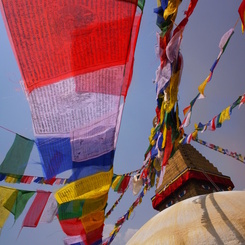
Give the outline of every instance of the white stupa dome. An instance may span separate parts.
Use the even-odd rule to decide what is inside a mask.
[[[196,196],[180,202],[164,210],[155,216],[139,229],[137,233],[128,241],[127,245],[145,244],[156,245],[175,244],[179,245],[184,244],[196,244],[200,245],[221,244],[229,245],[238,244],[245,244],[245,191],[226,191],[224,192],[219,192],[206,195]]]

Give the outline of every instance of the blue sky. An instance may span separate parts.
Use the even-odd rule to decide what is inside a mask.
[[[129,90],[124,109],[114,164],[114,172],[120,174],[132,171],[141,167],[144,159],[144,154],[148,146],[148,138],[155,113],[156,102],[155,97],[155,86],[152,82],[155,78],[155,73],[160,61],[155,57],[156,33],[158,29],[155,23],[156,17],[153,11],[157,1],[146,0],[146,2],[135,54],[135,62],[134,73],[131,86]],[[181,50],[184,60],[184,66],[179,91],[180,119],[184,119],[182,111],[198,93],[197,88],[209,74],[209,70],[219,53],[218,44],[224,33],[234,26],[239,16],[237,11],[241,1],[217,0],[199,1],[185,29],[181,46]],[[240,20],[232,37],[214,72],[212,79],[205,89],[206,99],[198,100],[194,107],[190,126],[184,130],[188,134],[194,130],[194,123],[205,123],[211,119],[232,103],[241,95],[245,93],[244,71],[245,57],[245,35],[241,35]],[[8,40],[2,18],[0,20],[0,125],[29,138],[33,138],[31,118],[29,107],[24,94],[19,84],[21,77]],[[36,229],[24,228],[17,240],[21,224],[28,207],[14,225],[12,217],[8,219],[0,237],[0,244],[15,244],[19,245],[28,244],[62,244],[65,236],[56,220],[51,224],[40,224]],[[208,142],[238,153],[245,155],[244,142],[245,106],[243,105],[239,110],[237,106],[233,111],[229,121],[225,121],[222,127],[213,132],[207,131],[199,134],[199,138]],[[235,186],[235,190],[245,190],[245,164],[200,145],[195,142],[190,143],[225,175],[230,176]],[[148,220],[157,213],[152,208],[150,199],[154,194],[154,187],[144,198],[142,204],[136,208],[131,217],[124,225],[113,244],[124,244],[128,238]],[[111,216],[105,223],[105,232],[111,229],[118,218],[124,214],[136,198],[129,190],[125,196]],[[2,160],[12,143],[15,135],[0,129],[0,160]],[[40,166],[36,164],[39,160],[34,150],[26,173],[37,175],[42,174]],[[189,1],[182,1],[176,21],[177,24],[183,17],[184,10],[188,7]],[[120,196],[110,191],[108,207]],[[14,187],[26,189],[47,188],[39,185],[32,186],[22,185]],[[6,185],[2,181],[0,185]]]

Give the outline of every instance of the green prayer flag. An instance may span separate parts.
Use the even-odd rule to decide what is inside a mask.
[[[18,192],[16,196],[16,200],[14,204],[15,205],[9,206],[7,202],[4,204],[4,207],[10,211],[14,216],[15,221],[16,221],[23,211],[29,199],[33,196],[35,192],[34,191],[30,191],[18,190]]]
[[[143,11],[145,3],[145,0],[138,0],[138,7]]]
[[[31,152],[33,147],[34,141],[21,136],[17,134],[16,133],[15,139],[11,147],[5,157],[5,158],[0,166],[0,173],[11,174],[19,175],[23,175],[27,165]]]
[[[125,176],[122,175],[117,185],[114,190],[116,193],[120,187],[123,180],[124,180]]]

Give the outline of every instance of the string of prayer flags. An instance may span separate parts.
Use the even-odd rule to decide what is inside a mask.
[[[240,5],[238,11],[238,12],[240,16],[241,21],[241,25],[242,33],[244,33],[245,21],[245,0],[243,0]]]
[[[36,194],[35,198],[24,219],[22,226],[22,228],[25,227],[36,227],[38,224],[42,214],[51,192],[49,192],[38,190]]]
[[[61,3],[49,0],[38,5],[33,5],[32,0],[18,0],[13,4],[6,0],[1,0],[2,6],[2,13],[6,26],[10,33],[9,38],[21,72],[24,90],[31,110],[35,140],[40,156],[45,180],[51,185],[57,182],[55,176],[70,169],[74,170],[68,185],[57,191],[55,197],[60,205],[65,203],[83,199],[91,199],[99,201],[100,197],[108,193],[113,175],[113,161],[121,120],[124,103],[131,81],[133,72],[134,54],[145,0],[120,1],[110,0],[91,1],[65,0]],[[91,245],[95,237],[101,236],[104,225],[100,223],[96,234],[88,229],[83,231],[86,236],[87,243]],[[26,184],[34,180],[28,177],[22,179]],[[32,22],[26,22],[26,16],[33,16]],[[119,191],[124,191],[126,181]],[[66,232],[76,235],[69,228]],[[96,210],[87,208],[91,213]],[[76,219],[75,224],[80,223]]]
[[[120,196],[115,202],[106,214],[105,217],[105,219],[107,219],[115,208],[119,203],[122,198],[126,192],[126,190],[127,190],[129,186],[128,185],[124,192],[122,192]]]
[[[197,136],[197,132],[200,131],[202,133],[208,129],[208,130],[213,131],[217,129],[215,128],[220,128],[225,120],[230,120],[230,116],[232,113],[232,111],[236,106],[244,104],[243,99],[244,101],[244,94],[243,96],[239,96],[237,100],[231,105],[226,108],[212,119],[210,120],[205,124],[204,124],[200,122],[197,124],[199,125],[195,124],[195,131],[188,135],[184,135],[186,136],[181,140],[182,144],[190,143],[193,138],[194,140]]]
[[[230,115],[232,114],[232,110],[237,106],[240,105],[243,97],[241,96],[239,96],[237,100],[231,105],[226,108],[212,119],[213,120],[209,120],[206,124],[199,123],[197,127],[196,126],[196,130],[204,132],[202,131],[206,131],[204,130],[208,129],[212,131],[215,130],[215,126],[216,128],[220,128],[225,120],[230,120]]]
[[[200,139],[197,138],[193,140],[200,144],[205,146],[213,150],[218,151],[218,152],[231,157],[241,162],[245,163],[245,156],[241,156],[243,155],[236,153],[238,152],[233,152],[216,145],[209,143]]]
[[[128,185],[131,178],[131,177],[126,175],[122,175],[122,176],[119,177],[121,178],[115,178],[117,179],[113,182],[112,187],[112,188],[115,192],[122,193],[125,191]]]
[[[148,189],[150,188],[150,184],[149,183],[145,183],[144,189],[141,192],[137,198],[134,202],[130,207],[126,213],[121,217],[119,218],[115,224],[114,229],[111,231],[110,236],[103,241],[103,245],[109,245],[114,239],[116,235],[117,235],[125,221],[129,219],[132,212],[140,203],[141,205],[142,199],[145,195],[146,194]]]
[[[24,18],[26,11],[34,13],[33,15],[44,20],[41,26],[33,26],[34,30],[36,27],[41,33],[45,31],[44,26],[49,27],[55,23],[47,23],[55,19],[56,30],[48,33],[54,33],[54,36],[41,35],[48,40],[42,40],[41,46],[47,43],[53,43],[47,47],[54,49],[58,48],[61,56],[65,56],[64,60],[70,59],[72,62],[62,65],[58,65],[59,69],[56,69],[56,57],[52,56],[57,52],[49,52],[46,45],[38,50],[32,50],[32,57],[34,53],[40,58],[36,65],[34,58],[32,69],[27,72],[23,63],[28,63],[28,58],[24,54],[28,53],[28,47],[32,46],[37,47],[34,42],[39,38],[35,38],[36,32],[27,32],[31,29],[27,28],[25,35],[30,36],[29,40],[33,45],[29,44],[21,49],[18,45],[22,36],[17,35],[18,26],[14,26],[12,21],[5,22],[11,31],[15,51],[22,62],[19,63],[24,81],[28,94],[28,99],[33,115],[39,114],[42,120],[48,119],[45,123],[34,122],[34,128],[36,135],[46,133],[48,129],[50,133],[69,133],[68,125],[57,125],[56,120],[52,120],[52,115],[58,114],[62,116],[66,114],[70,118],[81,113],[73,113],[73,116],[68,115],[69,111],[59,113],[63,109],[71,108],[58,99],[53,99],[52,89],[58,88],[58,93],[53,93],[57,95],[64,90],[69,91],[69,87],[65,81],[59,86],[59,80],[66,79],[71,75],[77,75],[74,83],[68,82],[74,86],[76,93],[73,100],[68,99],[67,102],[71,103],[74,99],[78,101],[80,95],[82,101],[90,103],[91,99],[95,99],[97,107],[101,105],[100,101],[107,101],[106,105],[113,105],[118,108],[119,97],[114,95],[120,95],[121,90],[125,97],[131,79],[133,55],[137,37],[140,21],[141,13],[136,13],[137,1],[124,2],[106,1],[101,1],[97,3],[95,8],[90,3],[84,10],[84,5],[78,1],[73,2],[71,8],[65,10],[51,2],[48,11],[44,6],[40,6],[44,11],[39,11],[33,5],[28,2],[23,3],[19,0],[17,5],[9,6],[5,0],[3,5],[8,11],[4,11],[4,16],[7,20],[12,18],[11,11],[17,11],[22,13],[19,17],[24,26]],[[46,145],[46,149],[41,153],[44,163],[48,162],[48,165],[45,169],[46,177],[50,178],[55,175],[54,170],[61,172],[65,170],[62,163],[69,154],[60,149],[70,149],[65,147],[53,150],[54,154],[47,152],[49,159],[46,159],[46,151],[51,148],[47,145],[49,138],[43,145],[40,137],[39,142],[39,150]],[[63,29],[59,31],[63,25],[60,26],[60,20],[59,16],[54,16],[52,9],[60,9],[59,13],[63,12],[62,25],[65,18],[72,16],[76,13],[86,12],[90,9],[89,15],[93,26],[98,25],[103,35],[97,35],[83,19],[83,15],[79,14],[79,18],[74,18],[74,25],[69,26],[69,30]],[[97,58],[85,55],[91,59],[84,59],[80,62],[80,53],[88,53],[97,55]],[[44,103],[50,109],[47,116],[40,115]],[[79,35],[83,37],[82,44],[69,36],[72,32],[77,33],[74,37],[75,38]],[[97,45],[91,45],[91,40],[95,39],[103,36],[102,41],[96,42],[100,47]],[[130,69],[126,69],[129,75],[123,79],[123,72],[126,65],[127,63]],[[88,98],[88,94],[84,95],[84,91],[97,93],[97,95]],[[66,42],[59,43],[60,38],[54,37],[61,34]],[[44,94],[46,92],[52,96],[47,95],[51,104],[48,104]],[[46,16],[52,15],[52,18],[43,18],[39,16],[43,14]],[[145,1],[140,1],[139,4],[142,10]],[[34,106],[34,99],[38,99],[38,103],[37,107]],[[39,60],[49,55],[50,60]],[[90,80],[97,81],[100,85],[90,83]],[[38,69],[40,62],[45,69]],[[94,118],[101,119],[101,115],[95,115]],[[107,6],[115,11],[106,11]],[[79,111],[84,114],[83,117],[87,116],[87,112]],[[65,123],[64,117],[59,121]],[[80,121],[80,125],[74,125],[77,128],[82,125]],[[121,80],[124,82],[122,90]],[[86,30],[87,36],[82,33]],[[107,110],[114,111],[113,107]],[[112,30],[115,35],[110,35]],[[43,53],[48,52],[45,56],[39,54],[45,54]],[[45,128],[40,128],[41,123]],[[92,46],[94,52],[90,52]],[[106,55],[102,54],[106,49]],[[103,111],[99,107],[97,111]],[[72,63],[71,67],[66,65]],[[93,17],[100,16],[99,19]],[[70,46],[73,51],[69,51]],[[70,57],[72,53],[75,57]],[[52,109],[54,113],[49,113]],[[68,169],[69,164],[65,164]],[[111,46],[112,41],[115,45]],[[49,164],[52,160],[53,165]],[[74,13],[73,8],[77,10]],[[99,145],[103,147],[104,143]],[[72,14],[68,13],[72,10]],[[78,25],[80,29],[76,29]],[[128,56],[130,61],[128,64]],[[110,68],[113,64],[114,68]],[[39,102],[43,100],[43,104]],[[57,83],[51,88],[54,83]],[[33,116],[33,119],[38,117]],[[87,123],[90,124],[91,120]]]
[[[27,165],[31,152],[33,147],[34,141],[26,138],[20,135],[16,134],[15,137],[14,141],[11,147],[5,157],[1,165],[0,166],[0,173],[10,173],[16,175],[23,175]]]
[[[177,99],[178,93],[178,89],[181,79],[183,64],[183,58],[180,51],[180,46],[184,30],[188,22],[190,16],[193,12],[197,3],[197,0],[190,1],[187,11],[185,11],[185,16],[181,22],[176,27],[171,33],[177,13],[178,7],[181,2],[182,1],[171,0],[167,1],[158,1],[157,7],[154,11],[157,15],[157,24],[161,30],[161,34],[157,34],[158,45],[157,43],[156,53],[161,62],[156,73],[156,79],[155,79],[157,95],[156,122],[151,131],[151,136],[149,137],[150,145],[149,150],[151,153],[152,162],[158,155],[158,162],[161,161],[161,169],[167,164],[168,160],[174,152],[178,143],[182,130],[179,126],[178,109]],[[151,179],[153,180],[154,173],[153,175],[151,171],[148,172],[152,174]],[[159,124],[158,128],[155,127]],[[159,144],[160,141],[163,144]]]
[[[209,83],[213,75],[214,70],[219,61],[227,46],[229,42],[231,37],[234,33],[234,28],[232,28],[226,32],[222,37],[219,44],[220,51],[218,56],[214,63],[210,69],[210,73],[206,79],[204,81],[198,88],[200,94],[204,95],[204,90],[207,84],[208,83]]]
[[[9,174],[0,174],[0,181],[4,181],[7,183],[16,183],[29,184],[33,183],[51,185],[64,185],[67,181],[69,179],[63,178],[54,178],[47,180],[43,177],[33,176],[23,175],[21,176]]]
[[[197,99],[201,99],[205,98],[204,93],[205,88],[207,84],[211,81],[215,67],[216,67],[229,42],[231,38],[234,33],[234,28],[231,28],[222,36],[220,41],[219,44],[220,51],[217,58],[210,69],[210,72],[206,79],[199,85],[198,89],[199,93],[197,95],[190,103],[190,105],[185,108],[184,107],[183,114],[184,114],[185,117],[181,125],[181,128],[186,127],[190,124],[192,109],[197,100]],[[186,115],[187,113],[187,116],[185,116]]]
[[[99,143],[96,148],[107,146],[114,149],[115,124],[120,122],[117,117],[121,92],[125,98],[132,77],[133,61],[134,52],[141,18],[142,11],[136,11],[138,1],[101,1],[97,3],[95,8],[88,2],[86,6],[78,1],[70,3],[71,8],[65,10],[51,1],[48,11],[44,6],[38,6],[45,11],[41,11],[27,1],[18,0],[18,4],[11,6],[3,0],[3,5],[7,10],[3,13],[6,20],[11,19],[11,11],[16,11],[22,13],[19,17],[19,21],[25,26],[24,18],[26,11],[32,12],[34,16],[44,15],[42,26],[36,25],[32,29],[38,29],[38,33],[42,33],[51,28],[55,23],[55,30],[43,35],[44,39],[39,45],[35,45],[36,33],[30,32],[28,27],[25,34],[31,44],[20,47],[17,43],[22,43],[21,36],[17,34],[19,26],[15,26],[11,20],[5,23],[11,31],[14,49],[20,60],[19,64],[32,114],[35,135],[39,151],[42,158],[44,170],[47,179],[52,177],[56,174],[72,167],[70,159],[70,152],[64,151],[71,148],[66,147],[67,140],[58,139],[57,135],[70,134],[75,141],[71,142],[73,145],[72,150],[78,150],[76,146],[77,136],[81,136],[80,129],[89,126],[92,130],[87,131],[91,135],[95,129],[93,128],[98,121],[102,121],[109,116],[111,111],[116,116],[113,124],[107,130],[105,125],[96,128],[98,134],[94,135],[96,139],[107,139],[110,144]],[[92,26],[98,24],[100,30],[103,35],[93,32],[93,28],[83,20],[84,15],[74,18],[74,25],[69,26],[69,30],[63,29],[63,19],[74,15],[80,8],[80,13],[87,12],[91,18]],[[57,48],[61,56],[65,56],[64,60],[72,60],[62,65],[54,61],[58,57],[54,55]],[[23,64],[28,63],[34,53],[39,57],[39,62],[33,61],[27,73]],[[82,144],[80,154],[84,159],[87,150],[91,150],[95,147],[86,147],[87,144]],[[62,24],[58,14],[54,16],[52,9],[60,8],[59,13],[63,13]],[[54,142],[55,145],[60,144],[58,148],[53,149],[49,144],[51,139],[56,139],[60,142]],[[28,58],[25,54],[29,54],[28,50],[31,45],[41,48],[32,50],[32,56]],[[91,45],[91,40],[97,40],[100,36],[103,40],[97,45]],[[76,40],[77,35],[82,36],[82,42]],[[84,55],[88,52],[87,59],[80,60]],[[43,134],[52,136],[45,139],[42,138]],[[78,32],[73,39],[69,34]],[[140,1],[140,8],[144,7],[144,1]],[[108,6],[116,11],[106,11]],[[51,50],[47,50],[46,43],[53,43],[48,46]],[[99,138],[100,131],[106,134]],[[59,40],[66,39],[61,45]],[[51,14],[53,18],[44,18]],[[40,58],[49,56],[48,60]],[[106,55],[102,54],[107,48]],[[100,16],[99,20],[93,16]],[[72,158],[76,156],[72,151]],[[56,37],[62,34],[61,39]],[[88,35],[83,35],[84,30]],[[115,33],[111,36],[111,30]],[[93,54],[97,57],[89,57]],[[96,81],[91,84],[90,80]],[[114,43],[113,48],[110,43]],[[90,159],[95,157],[90,155]],[[92,46],[93,52],[90,52]],[[82,140],[78,139],[80,144]],[[72,11],[74,7],[76,11]]]

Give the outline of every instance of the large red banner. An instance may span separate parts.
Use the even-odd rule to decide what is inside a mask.
[[[128,60],[132,30],[133,27],[137,1],[132,2],[113,0],[90,1],[88,0],[64,0],[60,1],[46,0],[2,0],[2,11],[14,50],[26,87],[29,92],[36,88],[70,77],[90,72],[96,71],[103,68],[125,64]]]

